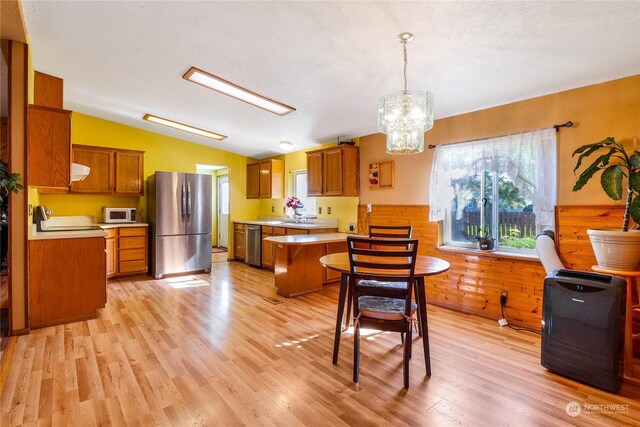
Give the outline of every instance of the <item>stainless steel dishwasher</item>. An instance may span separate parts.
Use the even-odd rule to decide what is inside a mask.
[[[261,226],[257,225],[245,225],[246,243],[246,263],[252,265],[256,266],[261,267],[261,248],[262,244],[261,233]]]

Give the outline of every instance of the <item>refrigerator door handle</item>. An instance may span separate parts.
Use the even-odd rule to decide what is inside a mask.
[[[181,205],[182,211],[182,215],[183,221],[186,214],[186,196],[185,185],[183,181],[182,186],[182,192],[181,196],[182,200],[182,207]]]
[[[187,182],[187,213],[190,217],[191,215],[191,205],[192,201],[191,200],[191,189],[190,182]]]

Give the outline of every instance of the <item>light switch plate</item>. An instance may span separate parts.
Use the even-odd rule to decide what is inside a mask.
[[[371,213],[372,206],[371,204],[367,204],[367,213]]]
[[[322,207],[318,207],[318,213],[321,214],[322,214]]]
[[[327,210],[327,214],[330,215],[331,215],[331,207],[328,207]]]

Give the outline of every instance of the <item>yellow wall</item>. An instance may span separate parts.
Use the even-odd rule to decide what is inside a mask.
[[[243,220],[254,219],[258,214],[258,200],[249,200],[245,199],[246,183],[246,157],[201,145],[77,113],[73,113],[71,139],[74,144],[92,145],[145,151],[144,162],[144,179],[156,171],[171,171],[196,173],[196,164],[204,164],[228,166],[231,196],[230,213],[232,220]],[[53,211],[55,215],[90,215],[101,221],[103,206],[118,207],[136,207],[141,221],[147,221],[146,197],[136,197],[66,194],[39,194],[39,203],[44,204]]]
[[[563,128],[557,133],[558,151],[558,205],[613,204],[612,200],[608,198],[600,188],[599,179],[593,180],[581,191],[573,193],[572,188],[576,179],[573,173],[575,162],[571,155],[575,149],[582,145],[597,142],[611,135],[630,148],[632,135],[640,135],[640,75],[562,92],[442,119],[435,121],[433,129],[425,133],[425,144],[444,144],[495,136],[552,126],[571,120],[574,124],[574,128]],[[385,153],[385,134],[375,134],[360,138],[360,204],[404,204],[409,205],[428,204],[428,192],[433,154],[433,150],[425,149],[424,153],[408,156],[390,156]],[[395,162],[396,180],[394,189],[370,190],[367,185],[367,169],[369,163],[382,161],[392,158]]]
[[[319,219],[337,219],[339,230],[344,232],[349,223],[357,224],[357,209],[359,201],[359,197],[316,197],[316,214]],[[306,151],[303,150],[285,154],[274,158],[285,161],[285,175],[286,179],[285,188],[285,194],[287,197],[293,195],[293,180],[292,171],[306,170]],[[286,199],[260,199],[259,215],[264,216],[283,216],[283,209]],[[322,148],[334,146],[336,144],[330,144],[316,148]],[[331,215],[327,214],[329,206],[331,209]],[[322,208],[322,214],[318,214],[319,208]]]

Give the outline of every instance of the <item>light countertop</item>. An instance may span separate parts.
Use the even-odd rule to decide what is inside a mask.
[[[83,230],[51,231],[38,232],[34,223],[31,232],[28,236],[28,240],[38,240],[59,239],[82,238],[102,237],[106,237],[107,233],[102,230],[123,227],[146,227],[149,225],[145,223],[116,223],[112,224],[95,224],[102,229]]]
[[[61,231],[41,232],[35,231],[35,223],[34,225],[34,230],[28,235],[28,240],[37,240],[60,239],[83,238],[106,237],[107,233],[102,230],[83,230],[65,231]]]
[[[264,240],[285,245],[305,245],[322,244],[340,242],[344,242],[350,234],[344,233],[323,233],[321,234],[303,234],[297,235],[275,236],[265,238]]]
[[[278,221],[273,221],[257,220],[253,221],[245,220],[236,220],[235,223],[253,225],[268,226],[289,228],[302,229],[336,229],[339,227],[336,225],[330,225],[319,223],[301,223]]]

